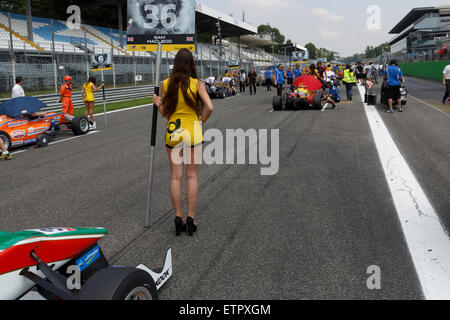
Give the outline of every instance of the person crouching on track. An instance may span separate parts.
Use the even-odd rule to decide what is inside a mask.
[[[6,147],[2,139],[0,139],[0,149],[1,153],[0,160],[11,160],[13,158],[11,154],[10,154],[6,148]]]
[[[66,114],[70,115],[70,117],[73,117],[74,108],[72,98],[72,78],[69,76],[64,77],[65,83],[61,86],[60,93],[60,102],[62,102],[62,112]]]
[[[103,82],[97,89],[96,84],[96,79],[94,76],[90,76],[87,82],[83,84],[83,86],[81,92],[85,105],[85,115],[86,119],[89,115],[90,121],[90,130],[95,130],[96,128],[96,123],[94,120],[94,111],[95,101],[94,92],[98,91],[105,86]]]
[[[168,119],[166,135],[166,145],[171,172],[170,193],[176,216],[175,221],[176,233],[177,237],[183,231],[187,230],[190,237],[197,231],[197,224],[195,220],[195,214],[198,192],[198,179],[199,165],[201,158],[203,141],[202,126],[212,114],[214,108],[204,85],[199,79],[192,53],[186,49],[181,49],[175,57],[173,70],[169,78],[163,81],[161,85],[161,98],[153,94],[153,101],[163,116]],[[188,218],[185,222],[182,210],[182,189],[184,165],[182,160],[184,155],[186,159]]]
[[[338,88],[330,81],[326,82],[326,87],[328,91],[329,92],[325,94],[323,98],[323,101],[325,105],[322,111],[324,111],[326,107],[327,104],[331,104],[333,106],[332,109],[335,110],[339,107],[338,103],[340,102],[340,96]]]

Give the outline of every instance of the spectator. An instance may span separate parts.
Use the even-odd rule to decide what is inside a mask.
[[[443,75],[443,79],[442,83],[446,88],[446,89],[442,103],[445,104],[450,94],[450,64],[444,68]]]
[[[15,81],[16,83],[12,89],[12,98],[22,97],[26,96],[25,95],[22,85],[23,86],[24,81],[22,77],[18,76],[20,77],[16,77]]]
[[[244,69],[242,69],[240,73],[240,93],[245,93],[245,89],[247,81],[247,77],[246,73]]]
[[[258,77],[256,72],[254,71],[253,67],[251,67],[249,72],[248,75],[250,90],[250,95],[252,95],[254,91],[255,96],[256,94],[256,87],[257,77]]]
[[[10,154],[6,148],[6,147],[2,139],[0,139],[0,149],[1,153],[0,160],[11,160],[13,158],[11,154]]]
[[[389,87],[388,90],[388,101],[389,109],[386,111],[389,113],[393,113],[393,99],[397,100],[398,105],[399,109],[399,113],[404,111],[402,107],[401,101],[400,88],[400,81],[403,81],[403,75],[401,69],[397,65],[396,60],[392,60],[387,68],[385,72],[385,78],[387,79]]]
[[[266,67],[265,76],[265,82],[267,89],[267,91],[271,91],[272,87],[272,73],[268,66]]]

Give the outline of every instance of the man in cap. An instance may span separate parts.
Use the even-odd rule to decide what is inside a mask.
[[[60,102],[62,102],[62,111],[66,114],[70,114],[68,115],[73,116],[74,108],[72,98],[72,78],[69,76],[64,77],[65,83],[61,86],[60,95],[61,97]]]

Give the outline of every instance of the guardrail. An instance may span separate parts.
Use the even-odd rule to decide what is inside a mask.
[[[141,98],[150,98],[154,92],[154,86],[137,86],[133,87],[128,87],[112,89],[105,89],[106,103],[112,103],[119,102],[128,101]],[[62,104],[58,103],[59,99],[59,95],[53,94],[49,95],[39,95],[34,97],[39,99],[49,107],[43,109],[43,111],[56,111],[62,109]],[[73,103],[75,108],[85,106],[81,95],[81,91],[75,91],[72,93],[72,97]],[[102,90],[94,93],[96,104],[99,104],[103,102],[103,97]],[[9,99],[0,99],[0,103],[1,103]]]

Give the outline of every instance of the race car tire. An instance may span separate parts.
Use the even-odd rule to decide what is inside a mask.
[[[317,108],[322,108],[322,103],[321,98],[322,96],[321,91],[320,93],[314,96],[313,99],[313,106]]]
[[[76,135],[84,135],[88,133],[89,131],[89,120],[85,117],[78,116],[73,119],[71,123],[73,133]]]
[[[6,132],[2,131],[0,131],[0,139],[2,139],[5,145],[5,148],[8,150],[10,150],[11,146],[11,140],[9,136]]]
[[[111,267],[103,269],[92,275],[84,285],[77,296],[77,300],[158,300],[158,293],[153,278],[145,271],[136,268],[128,267]]]
[[[49,139],[47,134],[42,134],[38,136],[37,139],[36,143],[38,147],[47,147],[49,143]]]
[[[272,102],[273,110],[276,111],[281,111],[282,109],[282,98],[279,96],[274,96],[273,99],[273,104]]]

